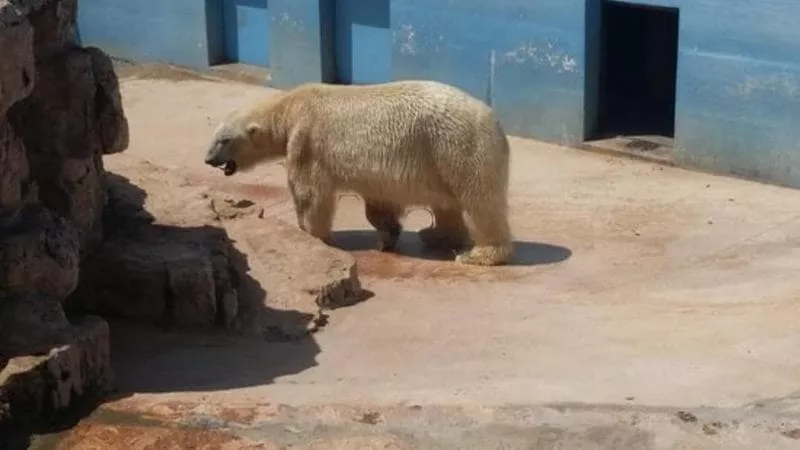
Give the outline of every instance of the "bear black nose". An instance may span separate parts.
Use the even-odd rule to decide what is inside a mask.
[[[224,160],[222,162],[218,155],[214,154],[207,154],[205,158],[205,163],[208,165],[216,167],[224,164]]]
[[[229,159],[228,155],[224,148],[219,145],[215,145],[207,151],[205,158],[205,163],[212,166],[216,167],[221,166],[227,163]]]

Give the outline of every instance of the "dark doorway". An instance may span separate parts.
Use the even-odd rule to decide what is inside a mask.
[[[640,136],[651,135],[674,138],[679,12],[677,8],[656,7],[611,1],[603,1],[601,16],[601,54],[599,71],[597,132],[593,138],[599,139],[617,136]]]

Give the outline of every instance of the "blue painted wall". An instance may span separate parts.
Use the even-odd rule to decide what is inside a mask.
[[[334,37],[334,0],[270,0],[270,47],[272,78],[271,83],[274,87],[285,88],[308,82],[318,81],[335,82]]]
[[[510,133],[571,145],[581,141],[594,126],[598,89],[600,18],[600,0],[501,0],[494,2],[459,0],[432,3],[424,0],[392,0],[392,26],[394,33],[393,78],[432,78],[452,83],[492,103]],[[781,0],[644,0],[627,2],[680,8],[679,55],[676,99],[676,160],[677,164],[800,187],[800,25],[800,2]]]
[[[642,0],[632,3],[651,4],[681,8],[676,117],[676,160],[678,164],[796,187],[800,187],[800,48],[800,2],[781,0],[764,0],[757,2],[742,0]]]
[[[233,62],[238,62],[265,67],[269,65],[269,26],[270,20],[268,12],[268,0],[221,0],[225,41],[225,49],[226,59]]]
[[[84,0],[79,2],[77,30],[82,44],[100,47],[115,56],[139,60],[161,61],[193,67],[204,67],[218,62],[224,58],[224,52],[222,35],[221,0]]]
[[[586,0],[499,0],[492,2],[477,0],[453,0],[446,2],[432,2],[425,0],[392,0],[392,27],[394,31],[393,79],[423,78],[434,79],[451,83],[492,104],[509,133],[568,144],[582,142],[584,132],[585,8]]]
[[[392,50],[392,35],[390,19],[390,0],[335,0],[334,39],[336,74],[336,81],[347,84],[368,84],[389,81],[392,76],[391,70]]]
[[[676,117],[677,159],[682,164],[800,187],[800,40],[800,2],[773,0],[764,0],[752,3],[741,0],[707,0],[703,2],[683,2],[678,77],[678,96]]]
[[[433,2],[428,0],[268,0],[269,24],[250,31],[252,41],[269,40],[267,50],[275,87],[285,88],[309,81],[368,83],[404,79],[433,79],[455,84],[492,105],[509,133],[570,145],[580,143],[594,126],[597,110],[601,0],[453,0]],[[676,119],[676,163],[800,187],[800,2],[785,0],[642,0],[630,2],[680,8]],[[120,56],[198,66],[213,64],[224,59],[222,0],[83,0],[80,5],[78,27],[83,43],[98,46]]]

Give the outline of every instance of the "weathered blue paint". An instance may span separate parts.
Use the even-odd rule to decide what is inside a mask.
[[[335,52],[337,81],[346,84],[367,84],[385,82],[391,80],[392,35],[390,27],[390,0],[335,0]]]
[[[221,0],[139,0],[135,1],[119,0],[92,0],[80,2],[77,21],[81,44],[100,47],[112,55],[130,59],[160,61],[195,67],[204,67],[217,62],[224,58],[221,38]]]
[[[269,65],[269,29],[268,0],[222,0],[223,9],[226,55],[230,61],[239,62],[265,67]]]
[[[270,51],[271,67],[273,75],[271,84],[278,88],[288,88],[302,83],[323,81],[330,82],[334,80],[335,74],[333,43],[333,19],[334,7],[333,0],[270,0]]]
[[[681,12],[676,111],[676,163],[716,172],[730,173],[800,188],[800,59],[798,55],[800,3],[780,0],[763,0],[759,2],[740,0],[673,0],[663,1],[643,0],[642,3],[679,7]]]
[[[446,2],[430,2],[426,0],[392,0],[391,16],[394,39],[392,68],[394,79],[426,78],[448,82],[492,104],[506,129],[510,133],[569,144],[581,142],[584,132],[584,104],[585,0],[502,0],[491,2],[480,0],[453,0]]]
[[[269,0],[269,25],[252,29],[240,28],[241,34],[251,33],[252,49],[237,49],[238,58],[254,61],[268,57],[275,87],[290,87],[308,81],[334,82],[337,77],[343,82],[372,83],[392,79],[434,79],[453,84],[493,105],[508,133],[571,145],[580,142],[595,128],[597,116],[601,0],[453,0],[434,2],[427,0],[337,0],[315,0]],[[781,0],[619,0],[624,2],[680,8],[679,51],[676,96],[675,159],[679,164],[800,187],[800,26],[800,2]],[[78,30],[82,43],[102,47],[114,55],[136,59],[165,61],[190,66],[204,66],[221,61],[224,56],[222,0],[93,0],[80,3]],[[269,44],[264,54],[255,48],[266,33]]]

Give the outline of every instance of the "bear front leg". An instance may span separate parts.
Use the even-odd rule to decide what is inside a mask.
[[[299,228],[329,245],[335,209],[335,191],[326,188],[325,183],[306,183],[295,180],[290,180],[289,185],[295,208]]]
[[[383,252],[393,251],[396,247],[397,242],[402,231],[402,226],[399,220],[401,213],[401,209],[391,204],[380,202],[365,200],[365,210],[366,218],[370,223],[379,233],[379,250]]]

